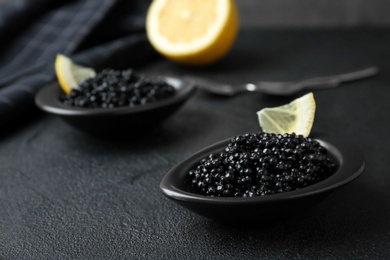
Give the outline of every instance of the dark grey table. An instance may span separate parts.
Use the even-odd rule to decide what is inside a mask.
[[[195,69],[183,68],[162,59],[139,70],[153,72],[186,73],[218,79],[233,83],[257,79],[270,80],[290,80],[349,71],[372,65],[379,66],[381,73],[376,77],[347,84],[340,88],[314,92],[317,103],[317,112],[313,130],[337,136],[353,143],[365,154],[367,166],[364,174],[354,182],[336,191],[298,220],[258,226],[229,226],[213,222],[190,212],[163,197],[159,190],[159,183],[166,171],[196,151],[217,141],[236,135],[260,130],[255,112],[264,107],[284,104],[296,97],[278,98],[250,92],[230,99],[205,94],[200,91],[175,114],[147,135],[133,136],[125,140],[97,139],[76,131],[57,118],[41,114],[3,135],[0,141],[0,259],[315,259],[319,258],[334,259],[379,259],[390,258],[390,76],[390,30],[372,30],[273,31],[243,30],[232,52],[220,63],[209,68]]]

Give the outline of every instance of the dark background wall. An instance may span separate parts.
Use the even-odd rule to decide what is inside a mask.
[[[291,27],[295,28],[300,27],[377,27],[390,25],[390,0],[235,0],[240,11],[241,24],[246,27],[283,27]]]
[[[390,26],[390,0],[235,0],[240,11],[241,25],[247,27],[283,28],[316,27],[367,27]],[[18,1],[16,0],[0,0],[0,8],[2,3],[9,1]]]

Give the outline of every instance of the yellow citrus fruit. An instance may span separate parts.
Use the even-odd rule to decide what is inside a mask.
[[[82,66],[75,63],[69,58],[61,54],[57,54],[55,62],[55,70],[57,78],[62,89],[68,95],[74,87],[75,88],[83,81],[89,78],[95,77],[96,73],[94,69]]]
[[[178,63],[189,65],[206,65],[215,62],[224,56],[231,48],[236,38],[239,26],[238,21],[238,12],[234,0],[209,0],[205,1],[195,0],[154,0],[150,6],[147,13],[146,24],[147,35],[150,42],[155,49],[165,57]]]
[[[271,108],[265,108],[257,112],[258,117],[260,125],[263,131],[269,133],[282,134],[289,133],[293,133],[300,134],[306,137],[309,136],[311,130],[313,125],[316,107],[316,103],[312,92],[294,100],[290,103],[285,105],[280,106]]]

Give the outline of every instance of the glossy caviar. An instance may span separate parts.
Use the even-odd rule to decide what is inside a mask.
[[[193,192],[203,195],[221,197],[247,197],[260,196],[297,190],[326,179],[334,173],[337,167],[333,159],[327,155],[327,149],[314,139],[294,134],[272,134],[259,132],[234,137],[228,145],[222,152],[210,155],[203,159],[188,172],[187,180]]]
[[[127,107],[132,107],[137,105],[141,105],[174,96],[176,92],[175,88],[164,81],[159,79],[137,74],[131,69],[121,71],[109,69],[106,69],[96,75],[96,77],[85,80],[80,84],[78,88],[72,90],[70,94],[61,96],[60,100],[66,105],[85,108],[104,108]]]

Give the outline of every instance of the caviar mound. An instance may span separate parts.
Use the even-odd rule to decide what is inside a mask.
[[[88,134],[100,137],[116,138],[118,136],[129,138],[139,138],[141,134],[145,135],[151,131],[155,131],[157,126],[178,111],[196,92],[196,86],[192,81],[176,77],[152,74],[145,74],[148,76],[166,82],[175,89],[175,94],[171,97],[140,105],[109,108],[106,109],[77,107],[64,104],[60,98],[64,94],[60,87],[55,83],[50,84],[39,90],[35,97],[35,104],[42,110],[50,114],[57,116],[76,129]]]
[[[130,69],[124,70],[122,71],[110,69],[105,69],[92,78],[87,79],[82,82],[68,94],[61,95],[60,99],[63,104],[70,106],[84,108],[105,108],[128,107],[133,107],[138,105],[142,105],[174,96],[176,92],[175,88],[163,80],[149,76],[138,74]]]
[[[356,180],[364,172],[365,166],[365,161],[364,156],[355,145],[349,142],[343,137],[332,136],[322,133],[314,132],[309,136],[316,141],[327,150],[327,156],[333,159],[337,167],[334,173],[324,180],[301,189],[271,195],[248,197],[226,197],[208,196],[195,193],[194,189],[190,187],[188,174],[202,159],[206,158],[211,154],[221,154],[231,141],[231,138],[219,141],[204,148],[196,152],[173,167],[165,174],[160,183],[160,190],[162,194],[173,202],[199,215],[217,222],[238,225],[248,225],[252,226],[257,225],[268,227],[271,222],[278,224],[285,220],[293,224],[297,218],[301,221],[303,217],[307,217],[306,212],[310,211],[313,207],[323,200],[334,191]]]
[[[311,138],[306,138],[301,135],[291,134],[275,134],[259,132],[234,137],[222,152],[211,154],[203,159],[188,172],[186,182],[191,187],[191,191],[198,194],[215,197],[254,197],[287,192],[300,189],[319,182],[331,176],[337,169],[336,163],[328,154],[327,149],[321,146],[319,142]]]

